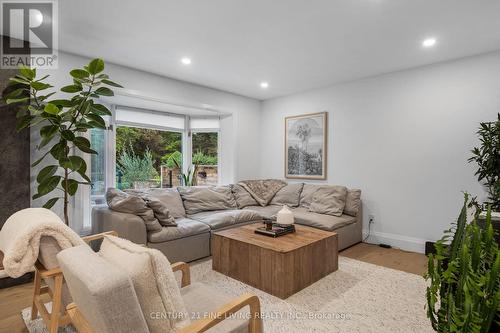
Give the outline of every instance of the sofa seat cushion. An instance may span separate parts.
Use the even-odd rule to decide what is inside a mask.
[[[267,206],[249,206],[244,208],[244,210],[250,210],[258,213],[264,218],[274,218],[278,211],[282,210],[282,205],[269,205]]]
[[[181,289],[181,295],[184,301],[188,313],[196,318],[204,318],[205,314],[215,313],[222,306],[234,300],[234,297],[229,296],[213,290],[201,283],[194,283]],[[248,320],[243,319],[249,317],[250,315],[248,307],[244,307],[233,316],[226,319],[205,332],[212,333],[248,333]]]
[[[257,212],[249,210],[221,210],[217,211],[213,211],[203,212],[191,215],[189,215],[189,218],[194,219],[203,223],[209,226],[213,230],[224,228],[243,223],[262,220],[262,216]]]
[[[309,226],[328,231],[334,231],[334,230],[342,227],[356,222],[356,217],[354,217],[344,214],[340,216],[336,216],[321,214],[311,212],[306,208],[300,207],[292,210],[295,218],[295,223],[303,225]]]
[[[164,242],[187,237],[204,233],[208,233],[210,229],[206,224],[199,222],[189,218],[180,218],[176,219],[177,227],[163,227],[160,231],[148,233],[148,241],[152,243],[157,243]]]

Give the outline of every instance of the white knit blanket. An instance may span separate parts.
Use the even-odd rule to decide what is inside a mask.
[[[0,231],[0,249],[4,254],[3,265],[8,276],[15,278],[19,277],[32,270],[33,266],[39,256],[40,239],[45,236],[53,237],[61,248],[63,249],[78,245],[84,244],[83,240],[54,213],[48,209],[42,208],[28,208],[17,212],[10,216]]]

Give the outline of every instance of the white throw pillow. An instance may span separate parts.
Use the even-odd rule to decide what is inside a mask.
[[[149,329],[151,333],[162,332],[174,332],[188,325],[190,321],[173,272],[169,261],[160,251],[140,246],[127,240],[112,236],[105,236],[99,253],[105,260],[127,272],[133,283],[141,308]]]

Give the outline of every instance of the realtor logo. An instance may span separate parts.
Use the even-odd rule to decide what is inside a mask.
[[[13,1],[3,0],[1,3],[1,17],[2,21],[1,28],[2,41],[1,42],[1,55],[0,68],[17,68],[21,65],[29,66],[35,68],[57,68],[57,4],[56,0],[33,1]]]

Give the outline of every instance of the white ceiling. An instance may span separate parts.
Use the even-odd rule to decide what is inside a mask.
[[[244,0],[161,0],[135,1],[110,0],[59,0],[59,44],[61,50],[91,57],[98,56],[108,61],[154,73],[260,99],[266,99],[369,76],[438,62],[500,49],[500,1],[496,0]],[[429,36],[437,37],[438,43],[433,49],[423,49],[420,41]],[[192,59],[192,66],[183,66],[179,60],[186,55]],[[269,87],[266,91],[259,87],[260,81],[269,81]]]

